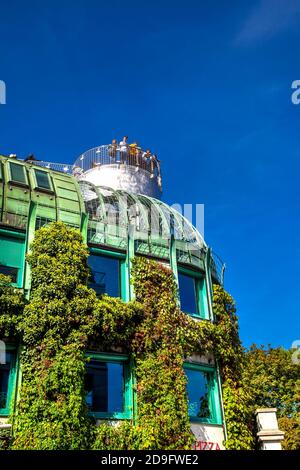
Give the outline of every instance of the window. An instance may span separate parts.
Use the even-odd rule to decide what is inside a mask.
[[[88,259],[88,263],[91,269],[92,273],[90,287],[94,289],[98,296],[105,293],[113,297],[121,297],[120,274],[120,263],[119,259],[115,258],[97,255],[90,255]]]
[[[22,165],[10,162],[10,164],[9,162],[10,168],[11,180],[15,182],[23,184],[27,184],[26,174],[25,173],[25,169]]]
[[[0,234],[0,272],[4,274],[12,277],[12,282],[18,287],[22,287],[23,283],[24,257],[25,259],[25,239],[12,236],[7,236]]]
[[[199,421],[208,423],[221,424],[222,422],[220,408],[219,396],[215,372],[213,368],[206,366],[186,363],[184,366],[187,379],[188,411],[191,421]]]
[[[197,300],[196,285],[196,281],[193,277],[185,275],[186,274],[178,273],[180,297],[181,307],[183,311],[191,313],[198,313]]]
[[[113,355],[107,356],[99,354],[88,355],[90,359],[87,363],[85,380],[86,400],[90,413],[97,417],[121,419],[130,418],[132,413],[132,385],[129,364],[125,356],[117,356]]]
[[[13,283],[17,283],[18,273],[18,268],[14,268],[14,267],[0,265],[0,273],[6,275],[6,276],[10,276],[12,284]]]
[[[44,217],[36,217],[35,230],[37,230],[46,225],[54,221],[55,220]]]
[[[40,170],[34,170],[37,184],[38,188],[49,190],[53,190],[52,189],[48,173],[44,171]]]
[[[9,415],[9,409],[13,391],[15,383],[15,355],[13,351],[6,351],[6,360],[5,364],[0,364],[0,415]]]
[[[181,310],[192,315],[205,319],[209,318],[206,287],[205,279],[196,275],[196,276],[191,272],[187,272],[179,270],[178,276]]]

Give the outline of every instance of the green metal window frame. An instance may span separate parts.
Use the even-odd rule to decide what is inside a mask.
[[[196,296],[197,312],[184,312],[196,318],[207,320],[211,319],[210,318],[208,299],[208,295],[205,277],[202,273],[177,265],[178,273],[183,274],[190,277],[194,279],[195,293]],[[179,291],[179,302],[180,300],[180,286],[178,281]]]
[[[16,263],[11,264],[7,265],[9,267],[18,269],[17,279],[16,283],[12,282],[11,285],[18,288],[23,288],[24,278],[25,254],[26,246],[26,237],[25,233],[12,231],[13,230],[0,229],[0,237],[1,239],[1,235],[5,238],[9,238],[14,239],[23,240],[22,257],[20,264],[17,265]]]
[[[222,425],[222,418],[220,396],[217,377],[217,372],[214,367],[203,364],[188,362],[184,362],[184,369],[187,369],[195,371],[209,373],[210,377],[208,385],[208,397],[209,407],[211,414],[211,418],[201,418],[190,416],[190,421],[196,423],[211,424],[218,425]]]
[[[107,250],[100,248],[93,247],[89,247],[90,255],[94,255],[103,256],[110,258],[118,259],[120,267],[119,271],[120,293],[121,299],[125,301],[129,301],[129,288],[127,280],[128,280],[128,267],[126,261],[126,254],[109,250]]]
[[[9,375],[7,394],[6,408],[0,408],[0,416],[2,417],[9,416],[13,407],[14,400],[16,391],[17,371],[19,366],[19,362],[17,352],[17,346],[10,344],[6,344],[6,350],[12,353],[12,360]]]
[[[52,181],[49,172],[46,171],[41,168],[33,168],[32,171],[33,171],[34,187],[36,190],[43,191],[49,193],[49,192],[52,193],[54,192]],[[48,188],[40,187],[38,184],[37,175],[36,177],[36,172],[40,172],[44,173],[47,177],[49,184],[50,187]]]
[[[124,412],[105,413],[107,412],[89,412],[89,415],[97,419],[106,419],[119,420],[132,419],[133,415],[134,400],[133,391],[133,366],[127,355],[90,352],[86,352],[86,357],[93,360],[101,362],[122,363],[124,368],[124,389],[123,394]]]
[[[24,186],[28,187],[29,185],[28,177],[27,172],[25,166],[17,162],[13,161],[8,161],[7,164],[8,177],[8,181],[13,184],[18,185]],[[20,166],[22,168],[24,176],[25,176],[25,182],[21,182],[17,181],[12,178],[11,168],[11,164],[14,165]]]

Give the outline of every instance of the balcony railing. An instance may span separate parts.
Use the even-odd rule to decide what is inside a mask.
[[[222,260],[216,253],[212,252],[211,255],[211,264],[210,266],[213,277],[218,280],[218,282],[222,285],[224,285],[224,275],[226,266],[224,262]]]
[[[151,177],[155,177],[160,178],[160,163],[155,154],[154,154],[149,151],[143,151],[140,147],[131,145],[118,145],[111,144],[109,145],[105,145],[88,150],[78,157],[73,166],[75,170],[80,169],[84,172],[98,166],[104,165],[121,164],[134,167],[138,170],[140,168],[149,173]]]
[[[150,178],[157,178],[158,185],[161,186],[161,178],[160,163],[155,154],[154,154],[149,151],[144,151],[139,147],[130,145],[122,146],[110,144],[111,145],[104,145],[90,149],[85,152],[78,157],[73,165],[68,164],[48,162],[35,160],[26,162],[63,173],[72,174],[77,177],[89,170],[93,168],[101,167],[101,165],[121,165],[133,167],[138,171],[140,168],[149,174]]]
[[[30,160],[26,163],[31,163],[45,168],[64,173],[69,174],[73,174],[74,172],[74,165],[59,163],[48,162],[36,160],[32,161]]]

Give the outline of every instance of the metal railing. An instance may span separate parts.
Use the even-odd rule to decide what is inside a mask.
[[[84,172],[100,165],[122,164],[131,166],[136,168],[140,168],[149,173],[153,177],[160,178],[160,163],[155,154],[154,154],[149,151],[143,151],[140,147],[133,145],[123,145],[112,144],[108,145],[104,145],[90,149],[79,156],[73,165],[74,169],[79,169]]]
[[[213,277],[215,277],[222,286],[224,283],[224,275],[226,266],[225,264],[219,256],[214,252],[212,252],[211,255],[211,264],[210,266]]]
[[[73,174],[74,170],[74,165],[59,163],[48,162],[35,160],[31,162],[35,165],[37,165],[43,167],[47,169],[51,169],[51,170],[60,172],[68,174]],[[27,163],[31,163],[29,160]]]
[[[31,163],[51,170],[73,175],[79,177],[85,172],[91,169],[104,165],[127,165],[136,168],[136,170],[141,169],[148,173],[149,173],[150,178],[157,178],[158,184],[161,187],[161,178],[160,163],[155,154],[154,154],[149,151],[143,151],[140,147],[129,145],[111,145],[104,145],[90,149],[80,155],[76,160],[73,165],[69,164],[48,162],[35,160],[27,161],[28,165]]]

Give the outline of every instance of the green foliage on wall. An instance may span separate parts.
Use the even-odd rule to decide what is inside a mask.
[[[0,274],[0,339],[12,339],[18,336],[19,327],[19,323],[22,317],[25,304],[25,300],[23,295],[21,291],[15,288],[10,285],[11,280],[10,277]]]
[[[32,287],[30,301],[26,306],[19,327],[22,331],[23,352],[22,357],[23,379],[14,428],[14,449],[85,449],[90,447],[94,429],[94,424],[87,414],[84,386],[85,364],[85,352],[91,341],[101,342],[101,332],[106,341],[110,339],[110,331],[113,330],[117,341],[122,330],[127,331],[127,321],[133,317],[136,311],[131,304],[125,304],[119,300],[106,298],[102,301],[98,300],[94,291],[87,287],[89,272],[87,265],[88,249],[82,242],[82,238],[79,232],[59,222],[38,230],[27,259],[32,271]]]
[[[16,342],[20,340],[19,331],[19,322],[22,320],[25,303],[24,297],[21,291],[15,288],[10,285],[11,279],[7,276],[0,274],[0,339],[6,341],[12,341]],[[9,448],[10,434],[10,429],[0,429],[0,451]]]
[[[90,421],[87,415],[83,382],[84,372],[84,351],[87,345],[89,335],[93,332],[96,322],[93,312],[96,299],[95,293],[87,288],[88,272],[86,262],[88,255],[87,248],[83,245],[81,235],[77,231],[69,229],[63,223],[57,223],[37,231],[27,259],[32,271],[32,286],[30,302],[26,305],[20,327],[23,331],[22,376],[22,385],[14,427],[14,449],[83,449],[88,447],[90,435]]]
[[[245,365],[245,359],[244,352],[239,338],[238,329],[238,323],[236,313],[235,304],[231,296],[219,285],[214,285],[213,306],[213,310],[217,320],[217,325],[215,339],[215,351],[219,362],[221,375],[225,416],[227,427],[227,435],[226,448],[230,450],[247,450],[254,448],[253,425],[253,420],[254,414],[252,404],[253,404],[252,397],[248,389],[243,380],[243,373]]]
[[[176,449],[191,448],[192,438],[189,425],[185,387],[186,381],[183,370],[183,356],[180,342],[182,318],[176,304],[175,291],[176,287],[171,271],[162,266],[158,266],[144,259],[140,258],[134,262],[132,273],[132,279],[137,301],[143,305],[143,319],[137,327],[131,345],[132,354],[135,360],[136,368],[138,417],[137,417],[134,447],[142,449]]]
[[[0,451],[3,450],[7,450],[10,448],[11,438],[11,433],[10,429],[4,428],[5,429],[0,429]]]
[[[136,364],[138,411],[137,423],[134,428],[127,425],[112,429],[108,425],[99,426],[96,448],[112,449],[119,443],[126,446],[131,443],[129,448],[148,449],[171,449],[190,448],[193,440],[189,427],[186,403],[187,399],[185,390],[186,380],[183,371],[183,358],[196,352],[201,355],[213,351],[220,364],[223,383],[224,404],[227,427],[226,449],[250,449],[254,448],[253,425],[253,416],[251,405],[251,397],[244,386],[243,377],[244,352],[239,339],[237,319],[233,299],[218,285],[214,285],[214,312],[218,323],[196,322],[179,310],[176,303],[177,289],[173,276],[169,269],[143,258],[136,258],[133,267],[133,282],[137,301],[143,306],[144,319],[138,326],[133,340],[132,349]]]
[[[167,268],[157,263],[141,258],[136,258],[133,263],[132,272],[132,279],[137,303],[142,306],[143,316],[135,327],[134,333],[128,346],[130,354],[135,364],[137,407],[138,411],[133,423],[124,423],[120,426],[113,428],[105,423],[97,428],[97,434],[94,449],[190,449],[193,443],[194,438],[191,432],[187,406],[186,385],[186,377],[183,370],[183,360],[186,355],[196,350],[201,353],[206,353],[211,345],[210,341],[202,341],[204,337],[208,338],[214,328],[210,322],[197,323],[191,318],[180,311],[177,305],[177,287],[172,272]]]
[[[177,288],[172,272],[161,264],[139,257],[133,261],[132,278],[136,299],[128,303],[106,296],[98,299],[94,291],[87,287],[89,272],[87,265],[88,251],[79,232],[57,221],[37,231],[27,259],[32,271],[32,287],[30,301],[26,306],[20,293],[16,293],[7,283],[7,278],[0,287],[0,301],[6,305],[0,315],[0,325],[4,334],[19,334],[23,347],[22,358],[22,384],[14,424],[13,449],[190,449],[193,441],[187,409],[186,378],[183,369],[183,358],[196,353],[201,355],[214,351],[221,367],[228,433],[227,448],[250,448],[253,444],[247,407],[248,398],[241,380],[242,349],[240,345],[233,301],[220,286],[214,286],[214,309],[218,322],[196,321],[179,310],[177,303]],[[112,345],[120,348],[130,356],[135,368],[137,409],[132,420],[113,428],[107,423],[97,427],[87,412],[84,387],[85,350],[111,351]]]

